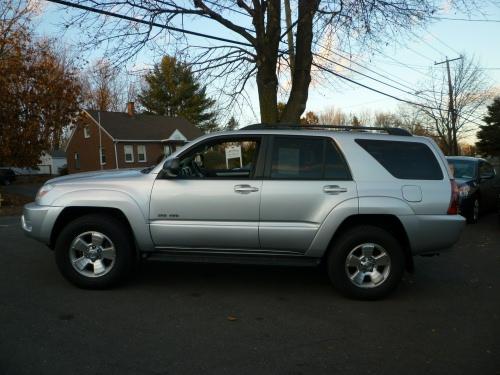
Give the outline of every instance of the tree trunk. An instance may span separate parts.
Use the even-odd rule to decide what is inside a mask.
[[[280,27],[281,4],[281,0],[271,0],[264,4],[267,8],[267,24],[265,24],[265,19],[264,15],[266,10],[262,8],[262,4],[255,6],[253,21],[256,32],[257,75],[256,79],[259,96],[261,123],[278,123],[277,98],[278,80],[276,71],[280,38],[281,26]]]
[[[278,81],[275,68],[276,66],[276,58],[273,64],[273,58],[264,54],[265,55],[256,57],[260,60],[258,63],[259,65],[256,77],[259,97],[261,120],[262,123],[268,123],[272,124],[278,122],[277,99],[277,93]]]
[[[313,19],[319,5],[319,0],[302,0],[298,2],[299,11],[298,16],[297,33],[296,42],[295,65],[292,77],[292,86],[289,98],[281,122],[298,123],[302,114],[305,110],[308,97],[308,91],[311,80],[312,51],[313,25]]]

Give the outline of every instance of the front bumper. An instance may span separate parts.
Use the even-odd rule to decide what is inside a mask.
[[[458,241],[466,223],[464,217],[457,215],[410,215],[399,217],[405,228],[408,236],[412,254],[424,254],[443,250],[452,246]]]
[[[21,218],[21,226],[24,232],[27,236],[48,244],[50,242],[50,238],[54,224],[63,208],[64,207],[45,206],[41,206],[34,202],[24,205],[23,214]]]

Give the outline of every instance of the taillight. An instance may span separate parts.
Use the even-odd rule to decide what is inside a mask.
[[[458,214],[458,210],[459,206],[458,202],[459,198],[459,193],[458,186],[455,180],[454,179],[450,179],[451,189],[451,198],[447,214],[451,215],[455,215]]]

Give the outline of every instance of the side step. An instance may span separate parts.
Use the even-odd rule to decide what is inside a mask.
[[[163,251],[156,251],[158,252],[146,253],[141,253],[144,259],[156,261],[181,262],[202,263],[246,264],[257,265],[299,266],[306,266],[313,267],[319,265],[322,259],[301,256],[253,255],[216,254],[201,254],[193,252],[186,253]]]

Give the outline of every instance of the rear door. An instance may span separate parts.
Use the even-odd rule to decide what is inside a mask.
[[[321,224],[332,209],[341,202],[357,197],[356,185],[352,179],[348,166],[332,138],[316,136],[287,136],[275,135],[270,138],[270,149],[267,157],[261,196],[259,234],[261,249],[266,250],[277,250],[296,253],[304,253],[309,247]]]

